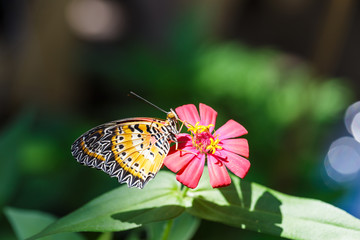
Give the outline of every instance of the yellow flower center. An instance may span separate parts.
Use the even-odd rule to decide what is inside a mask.
[[[206,126],[202,125],[200,125],[198,121],[194,126],[187,124],[188,129],[191,133],[192,142],[194,147],[202,153],[209,153],[213,154],[215,153],[217,149],[223,149],[221,148],[223,147],[219,146],[220,140],[216,137],[218,136],[213,136],[210,131],[210,128],[214,126],[213,124],[210,124]]]
[[[222,149],[222,147],[217,144],[220,142],[220,141],[217,137],[215,141],[213,138],[210,138],[210,144],[206,147],[206,151],[207,150],[213,154],[215,153],[217,149]]]
[[[195,125],[195,126],[190,125],[192,124],[187,124],[189,125],[188,127],[188,131],[190,131],[194,134],[197,134],[208,131],[209,132],[210,127],[212,127],[215,125],[211,124],[207,125],[209,126],[200,125],[198,121]]]

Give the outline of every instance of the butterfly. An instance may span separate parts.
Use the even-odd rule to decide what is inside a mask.
[[[74,158],[81,164],[101,170],[108,174],[112,177],[116,177],[120,183],[127,183],[128,187],[136,187],[142,189],[149,180],[153,179],[162,166],[164,159],[167,155],[170,149],[170,142],[178,143],[176,137],[179,132],[177,126],[179,119],[174,110],[170,109],[165,120],[154,118],[131,118],[110,122],[96,127],[82,134],[71,146],[71,152]]]

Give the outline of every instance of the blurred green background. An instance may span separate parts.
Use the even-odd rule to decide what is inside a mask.
[[[348,192],[359,186],[354,183],[342,185],[329,181],[322,166],[331,141],[346,134],[343,119],[346,108],[359,97],[360,31],[360,6],[356,0],[335,1],[237,0],[215,1],[142,1],[78,0],[50,1],[43,0],[27,1],[3,1],[0,8],[0,197],[0,209],[6,206],[44,211],[60,217],[74,210],[95,197],[118,186],[118,182],[105,174],[82,166],[75,161],[70,153],[70,145],[80,134],[97,125],[113,120],[131,117],[165,117],[163,113],[127,95],[133,91],[161,107],[167,109],[190,103],[206,103],[218,111],[217,128],[231,118],[243,124],[249,132],[250,158],[252,165],[246,179],[289,194],[320,199],[341,206],[355,216],[360,216],[356,197],[347,199],[348,205],[340,205]],[[264,239],[263,235],[203,220],[193,239],[217,239],[221,237],[249,239]],[[0,239],[16,239],[5,215],[0,213]],[[86,233],[86,238],[95,239],[99,233]],[[120,239],[130,235],[126,232],[115,235]]]

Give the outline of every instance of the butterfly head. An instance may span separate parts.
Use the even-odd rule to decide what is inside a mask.
[[[171,119],[173,121],[181,121],[174,110],[172,109],[169,110],[171,111],[167,113],[167,119],[169,120]]]

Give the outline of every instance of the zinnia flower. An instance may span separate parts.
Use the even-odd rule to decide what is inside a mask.
[[[247,140],[242,138],[236,138],[248,133],[247,130],[240,124],[234,120],[230,120],[221,127],[215,131],[214,130],[217,114],[215,110],[201,102],[199,108],[200,112],[200,116],[194,104],[183,105],[175,109],[178,115],[190,132],[190,134],[179,134],[177,137],[178,143],[178,147],[172,146],[169,154],[164,161],[165,166],[177,174],[176,179],[189,188],[196,188],[203,172],[206,159],[208,168],[210,179],[210,183],[214,188],[228,186],[231,182],[227,168],[236,175],[241,178],[245,177],[250,167],[250,163],[245,157],[249,157],[249,149]]]

